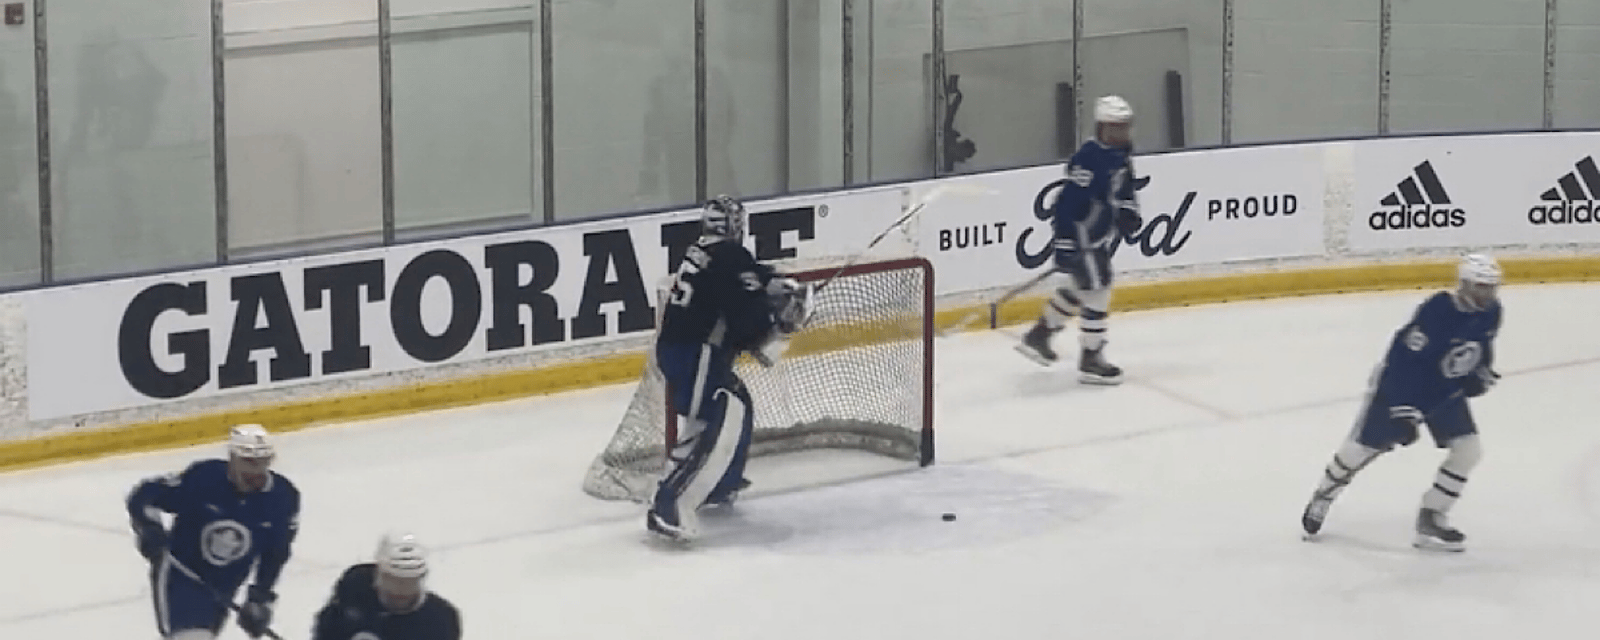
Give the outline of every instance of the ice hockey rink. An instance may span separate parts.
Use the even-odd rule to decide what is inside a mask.
[[[818,452],[754,461],[749,475],[756,484],[733,513],[706,517],[707,540],[690,551],[670,551],[646,542],[640,507],[588,498],[579,488],[585,469],[612,433],[633,391],[630,385],[300,432],[282,437],[278,468],[298,485],[304,497],[301,535],[281,584],[276,630],[288,640],[309,638],[312,615],[345,565],[367,559],[385,529],[411,528],[435,549],[432,587],[462,608],[467,638],[711,640],[1125,638],[1437,638],[1574,637],[1592,629],[1600,576],[1600,285],[1536,285],[1504,289],[1506,323],[1496,351],[1502,384],[1474,404],[1487,451],[1452,519],[1469,536],[1466,554],[1421,553],[1408,547],[1415,510],[1442,454],[1426,439],[1372,465],[1333,508],[1322,543],[1299,540],[1298,513],[1332,450],[1349,429],[1368,375],[1392,333],[1427,292],[1411,291],[1227,304],[1114,316],[1108,356],[1130,374],[1121,388],[1080,387],[1070,366],[1043,370],[1010,350],[1017,329],[945,337],[937,343],[937,466],[919,470],[862,453]],[[109,459],[0,475],[0,540],[7,579],[0,583],[0,638],[156,638],[143,561],[136,553],[121,500],[135,481],[220,452],[221,445]],[[232,623],[222,637],[245,637]]]

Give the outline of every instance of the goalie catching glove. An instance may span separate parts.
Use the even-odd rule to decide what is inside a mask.
[[[790,277],[774,276],[767,284],[766,293],[773,320],[772,329],[764,341],[751,353],[764,367],[771,367],[782,356],[788,345],[788,337],[799,331],[808,313],[811,289]]]
[[[811,290],[792,278],[779,276],[771,279],[768,283],[766,289],[774,320],[774,329],[783,336],[790,335],[798,331],[801,323],[807,314]]]

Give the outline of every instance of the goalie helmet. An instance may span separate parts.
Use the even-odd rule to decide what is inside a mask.
[[[705,203],[702,212],[702,236],[742,242],[745,235],[747,213],[743,205],[736,199],[727,195],[719,195]]]
[[[1485,310],[1496,301],[1498,289],[1503,281],[1503,272],[1500,266],[1493,258],[1483,254],[1469,254],[1461,259],[1457,266],[1458,284],[1458,298],[1468,307],[1475,310]]]

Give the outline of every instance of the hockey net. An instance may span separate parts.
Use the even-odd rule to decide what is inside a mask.
[[[786,354],[768,369],[746,355],[738,359],[734,369],[752,394],[755,425],[749,457],[822,449],[856,449],[927,465],[933,462],[933,270],[928,260],[912,258],[786,272],[793,278],[813,286],[810,321],[791,338]],[[583,483],[584,492],[601,499],[647,501],[666,468],[665,453],[676,437],[676,418],[666,404],[665,383],[650,348],[646,366],[633,398],[608,445],[593,461]]]

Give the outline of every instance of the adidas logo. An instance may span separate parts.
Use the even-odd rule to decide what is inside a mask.
[[[1369,215],[1369,226],[1375,230],[1392,230],[1461,227],[1466,224],[1465,211],[1453,206],[1449,196],[1431,165],[1431,161],[1425,161],[1413,168],[1413,174],[1397,184],[1396,189],[1380,201],[1382,208]]]
[[[1595,197],[1600,194],[1600,170],[1592,157],[1586,157],[1576,164],[1576,170],[1561,177],[1555,186],[1541,194],[1540,200],[1551,204],[1536,205],[1528,211],[1528,220],[1533,225],[1588,223],[1600,221],[1600,216],[1596,212]]]

